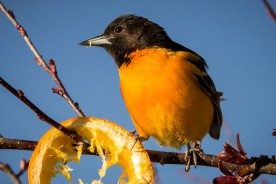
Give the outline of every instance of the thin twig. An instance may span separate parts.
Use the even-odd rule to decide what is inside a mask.
[[[18,177],[19,177],[25,173],[28,169],[29,163],[30,162],[24,159],[21,159],[20,162],[20,171],[15,175]]]
[[[270,4],[269,4],[267,0],[262,0],[269,14],[274,21],[276,21],[276,15],[273,9]]]
[[[236,140],[233,134],[233,132],[231,128],[230,127],[228,122],[224,120],[223,123],[222,127],[223,125],[225,132],[225,133],[227,137],[227,138],[231,144],[235,144]]]
[[[7,10],[4,5],[0,2],[0,8],[13,24],[21,34],[27,44],[33,53],[35,57],[35,60],[39,66],[40,66],[49,73],[57,85],[59,90],[58,94],[64,98],[78,115],[81,116],[85,116],[83,112],[80,108],[78,104],[79,103],[74,102],[68,93],[58,76],[55,64],[54,64],[53,60],[49,60],[49,65],[45,62],[41,55],[38,51],[35,46],[32,42],[25,29],[19,24],[15,18],[15,16],[11,10]],[[56,88],[53,88],[53,92],[57,92],[54,89]],[[53,68],[52,66],[54,66],[54,70]]]
[[[43,121],[47,122],[47,123],[61,131],[68,136],[76,140],[82,140],[76,133],[66,128],[48,116],[35,105],[27,98],[25,96],[22,90],[16,90],[1,77],[0,78],[0,84],[4,87],[15,96],[19,99],[26,105],[36,113],[38,118],[42,120]]]
[[[4,172],[10,177],[14,184],[21,184],[21,180],[20,182],[19,178],[14,172],[8,164],[0,162],[0,170],[2,170]]]

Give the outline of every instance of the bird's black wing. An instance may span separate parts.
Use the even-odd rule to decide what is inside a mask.
[[[222,114],[220,106],[220,101],[221,101],[220,97],[222,96],[222,93],[217,91],[213,82],[209,75],[205,72],[204,71],[202,75],[197,75],[197,78],[201,88],[211,99],[213,103],[215,113],[214,114],[214,118],[210,128],[209,131],[210,136],[215,139],[219,139],[220,135],[220,130],[222,125],[223,117],[222,119]]]

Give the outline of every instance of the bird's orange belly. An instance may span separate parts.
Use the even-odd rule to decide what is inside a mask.
[[[134,124],[140,136],[146,138],[153,136],[162,146],[168,146],[179,149],[184,145],[194,141],[201,140],[209,130],[214,115],[214,111],[212,103],[208,96],[201,90],[191,70],[192,64],[187,62],[181,61],[174,57],[164,55],[161,59],[159,54],[156,59],[152,54],[149,58],[146,54],[133,61],[128,65],[124,65],[119,69],[120,77],[121,92]]]

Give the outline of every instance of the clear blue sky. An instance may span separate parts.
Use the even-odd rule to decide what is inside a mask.
[[[276,137],[271,136],[272,129],[276,127],[276,93],[276,22],[269,17],[261,0],[201,1],[165,1],[161,0],[155,1],[142,0],[138,1],[53,1],[13,1],[3,0],[5,6],[14,11],[17,19],[25,28],[45,60],[55,59],[60,77],[74,100],[78,102],[87,115],[104,118],[117,123],[129,130],[134,129],[120,94],[117,69],[111,57],[101,48],[90,48],[80,47],[77,43],[102,33],[107,24],[119,15],[131,13],[146,17],[164,27],[172,39],[192,49],[205,58],[209,66],[209,72],[219,90],[224,92],[224,96],[227,100],[222,103],[224,119],[234,133],[239,132],[242,143],[249,156],[258,156],[262,154],[273,155],[275,150]],[[46,113],[54,119],[60,122],[76,116],[74,112],[61,97],[52,93],[51,88],[56,86],[48,74],[35,63],[33,55],[18,32],[1,11],[0,16],[0,75],[16,88],[23,90],[26,96],[30,99]],[[34,113],[2,87],[0,87],[0,133],[5,137],[22,139],[37,140],[51,127],[39,120]],[[84,156],[80,167],[75,167],[74,174],[75,178],[74,184],[79,177],[87,183],[98,178],[97,172],[100,167],[99,157]],[[164,165],[156,164],[161,184],[172,183],[193,183],[183,175],[184,165]],[[16,172],[21,158],[30,158],[31,152],[23,151],[0,150],[0,161],[9,163]],[[230,142],[223,128],[220,141],[213,140],[207,135],[203,142],[203,148],[206,153],[217,154],[222,150],[224,141]],[[192,168],[190,174],[206,179],[210,181],[221,174],[216,168],[199,167],[195,169]],[[103,182],[112,184],[118,175],[118,169],[111,169]],[[146,148],[153,149],[171,151],[171,149],[161,148],[153,139],[144,144]],[[260,183],[261,179],[267,179],[270,184],[276,182],[276,177],[262,176],[256,183]],[[0,171],[0,181],[4,183],[11,183],[4,174]],[[23,183],[27,183],[27,173],[21,178]],[[276,9],[276,1],[270,0],[272,6]]]

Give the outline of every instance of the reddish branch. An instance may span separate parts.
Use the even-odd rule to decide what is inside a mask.
[[[2,170],[4,172],[10,177],[14,184],[21,184],[21,180],[20,182],[19,178],[26,170],[27,172],[28,166],[28,162],[24,159],[23,158],[20,162],[20,170],[17,174],[13,171],[9,165],[10,164],[0,162],[0,170]]]
[[[269,14],[274,21],[276,21],[276,15],[273,9],[270,4],[269,4],[267,0],[262,0]]]
[[[21,180],[20,182],[19,178],[14,172],[8,164],[0,162],[0,170],[2,170],[4,172],[10,177],[14,184],[21,184]]]
[[[36,48],[32,42],[26,31],[23,27],[23,26],[18,23],[13,12],[14,11],[9,10],[8,11],[0,1],[0,8],[13,24],[21,34],[27,44],[33,53],[35,57],[35,61],[36,61],[38,65],[48,72],[58,86],[58,90],[54,90],[57,88],[53,88],[53,92],[55,93],[58,91],[57,95],[58,94],[64,98],[79,116],[85,116],[78,104],[79,103],[74,102],[68,93],[63,84],[59,78],[57,73],[56,66],[53,60],[52,59],[49,61],[49,65],[45,62],[41,55]]]
[[[257,178],[265,172],[272,173],[276,173],[276,162],[275,157],[269,158],[266,156],[262,155],[258,157],[247,158],[247,154],[242,146],[239,138],[239,134],[237,134],[237,150],[230,145],[226,143],[224,145],[224,149],[218,156],[218,167],[225,176],[221,176],[214,179],[213,183],[218,184],[225,184],[225,182],[232,183],[243,184],[251,182]],[[235,164],[235,168],[231,168],[233,164]],[[229,163],[230,165],[231,167],[229,167]]]

